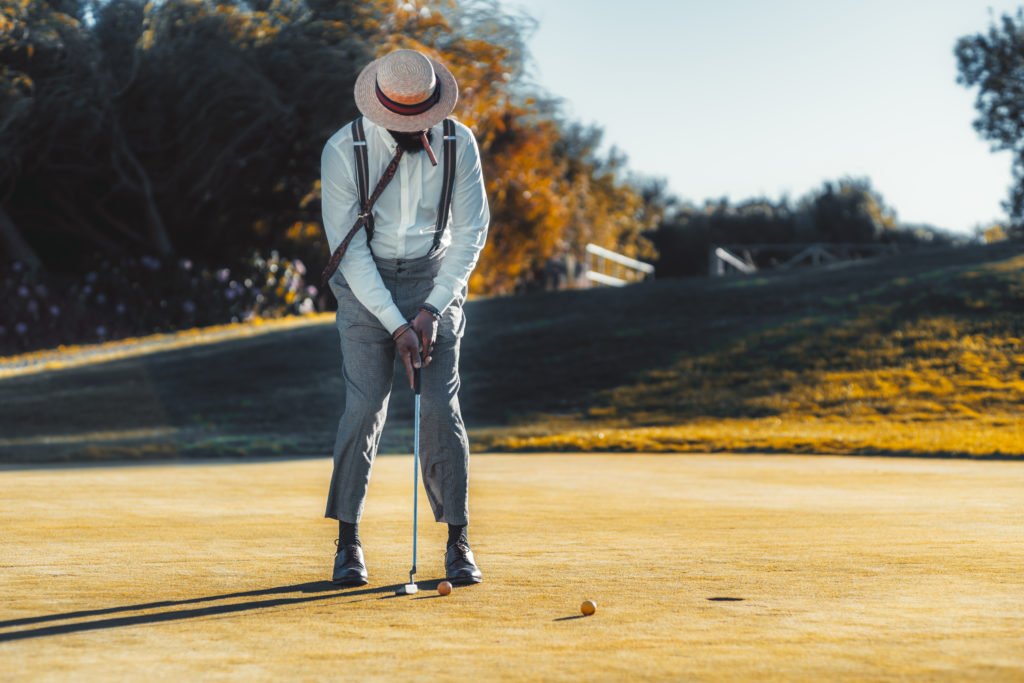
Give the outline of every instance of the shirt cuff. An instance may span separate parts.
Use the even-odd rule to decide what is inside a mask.
[[[402,315],[397,306],[392,305],[388,310],[384,311],[380,318],[381,322],[388,331],[393,335],[397,329],[408,322]]]
[[[454,293],[444,285],[435,285],[433,289],[427,298],[425,303],[434,306],[439,312],[443,314],[446,308],[450,305],[454,298]]]

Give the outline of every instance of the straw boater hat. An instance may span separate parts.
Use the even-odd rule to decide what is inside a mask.
[[[414,50],[402,49],[393,52],[368,64],[357,78],[354,90],[356,104],[364,116],[374,123],[390,130],[413,133],[426,130],[441,122],[452,112],[458,97],[458,85],[450,71],[441,63]]]

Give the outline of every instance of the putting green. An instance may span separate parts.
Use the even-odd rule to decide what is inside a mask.
[[[372,582],[365,588],[339,590],[328,583],[336,527],[321,517],[331,464],[325,459],[276,462],[0,470],[3,545],[0,593],[0,653],[5,679],[427,679],[887,679],[907,677],[954,680],[1024,678],[1024,463],[834,457],[742,456],[482,455],[472,461],[471,540],[486,581],[438,597],[445,532],[421,506],[419,595],[395,598],[392,591],[407,580],[411,551],[411,457],[378,458],[361,532]],[[578,616],[584,599],[597,601],[596,615]]]

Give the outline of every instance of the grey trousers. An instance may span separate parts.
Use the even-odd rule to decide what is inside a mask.
[[[345,410],[339,421],[334,453],[334,468],[324,516],[355,524],[362,516],[372,468],[385,422],[395,366],[395,343],[376,317],[358,301],[339,271],[329,281],[338,302],[336,322],[339,331],[346,389]],[[465,327],[463,305],[466,294],[463,290],[443,314],[430,365],[421,370],[420,460],[423,484],[436,521],[459,525],[468,524],[468,482],[469,444],[458,400],[460,381],[458,369],[461,338]],[[403,315],[410,320],[430,293],[444,254],[440,251],[415,260],[375,259],[377,269]]]

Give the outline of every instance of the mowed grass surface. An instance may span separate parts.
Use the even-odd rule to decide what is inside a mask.
[[[393,589],[407,580],[410,557],[411,457],[378,458],[362,529],[372,581],[366,588],[339,590],[328,583],[335,527],[320,517],[331,466],[327,459],[239,464],[165,465],[14,470],[0,471],[0,515],[5,520],[0,595],[0,659],[5,680],[178,679],[597,680],[679,679],[688,680],[1020,680],[1024,675],[1024,545],[1020,512],[1024,507],[1024,463],[844,457],[625,455],[484,455],[473,458],[471,538],[486,581],[441,598],[432,590],[442,575],[443,530],[421,508],[420,594],[393,598]],[[584,598],[599,603],[595,616],[578,617]]]

